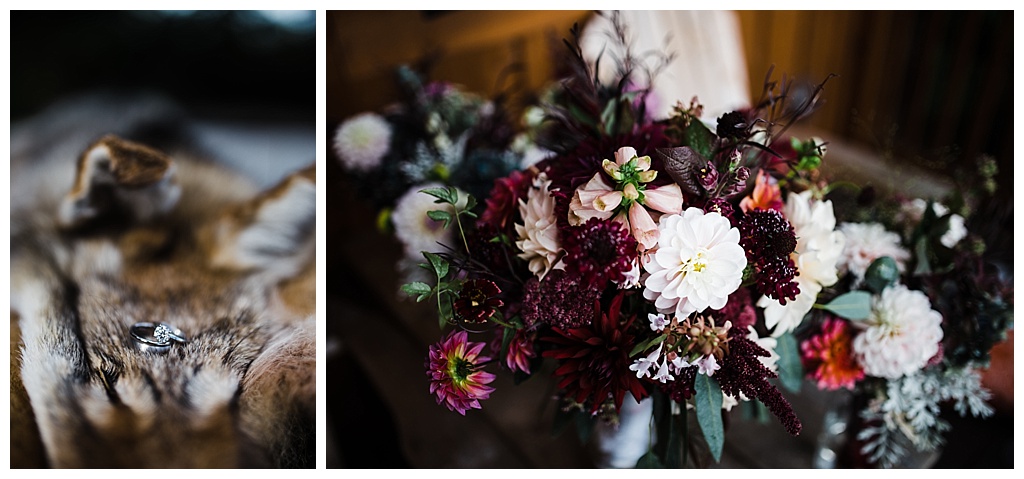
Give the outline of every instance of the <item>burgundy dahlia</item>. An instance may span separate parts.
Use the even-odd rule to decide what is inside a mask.
[[[494,282],[484,279],[471,279],[464,282],[458,297],[453,303],[454,314],[461,320],[472,323],[483,323],[493,316],[494,312],[505,303],[496,297],[501,291]]]
[[[621,222],[597,218],[593,218],[581,225],[568,228],[562,239],[565,255],[566,272],[570,275],[577,276],[593,289],[602,290],[611,282],[621,282],[626,274],[632,269],[632,262],[636,255],[637,242]]]
[[[543,357],[556,358],[560,363],[553,375],[561,378],[558,386],[578,403],[589,405],[589,412],[595,415],[606,400],[612,399],[618,412],[627,391],[638,401],[649,395],[642,383],[629,368],[632,361],[628,355],[635,343],[634,336],[628,331],[636,316],[623,317],[620,309],[625,295],[623,291],[613,298],[607,312],[602,312],[598,301],[594,301],[591,311],[593,318],[592,324],[583,327],[570,329],[552,328],[554,334],[543,338],[553,347],[542,353]]]
[[[531,175],[515,170],[508,177],[495,179],[493,188],[485,201],[486,207],[480,218],[481,222],[489,224],[500,230],[504,229],[511,221],[518,207],[518,199],[524,198],[531,182]]]

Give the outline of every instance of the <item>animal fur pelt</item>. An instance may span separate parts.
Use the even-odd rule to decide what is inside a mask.
[[[315,458],[315,168],[311,166],[285,176],[276,186],[260,192],[242,175],[204,157],[191,140],[187,118],[172,105],[158,99],[93,97],[46,112],[12,128],[11,295],[11,467],[314,467]],[[131,326],[137,322],[164,323],[180,329],[188,341],[161,351],[146,347],[129,335]]]

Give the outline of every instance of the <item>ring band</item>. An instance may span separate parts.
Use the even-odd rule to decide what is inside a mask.
[[[187,339],[184,335],[181,330],[165,323],[138,322],[131,326],[130,331],[132,337],[142,345],[159,351],[167,349],[175,342],[186,343]]]

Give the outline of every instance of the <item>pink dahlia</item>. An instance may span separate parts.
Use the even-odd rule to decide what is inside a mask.
[[[431,380],[430,392],[436,395],[438,404],[444,403],[449,409],[463,415],[469,409],[481,409],[479,400],[487,399],[494,388],[486,385],[495,379],[495,375],[484,371],[480,368],[491,358],[478,356],[486,343],[480,342],[469,342],[466,331],[453,331],[435,345],[431,345],[426,363],[427,373]]]
[[[865,375],[863,369],[857,362],[854,356],[852,346],[853,338],[849,324],[845,321],[828,316],[823,323],[821,333],[801,342],[802,359],[805,369],[809,370],[809,376],[815,380],[820,389],[836,390],[842,387],[852,390],[856,382],[863,379]]]

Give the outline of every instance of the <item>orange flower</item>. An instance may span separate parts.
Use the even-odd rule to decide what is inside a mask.
[[[760,209],[781,211],[783,205],[780,188],[777,185],[775,180],[765,173],[764,169],[760,169],[755,182],[755,186],[750,196],[743,198],[740,204],[741,209],[745,212],[756,209]]]

